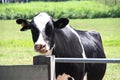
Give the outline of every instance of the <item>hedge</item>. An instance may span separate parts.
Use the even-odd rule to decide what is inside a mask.
[[[22,3],[14,3],[4,4],[0,4],[0,19],[8,19],[25,18],[30,19],[38,13],[43,11],[48,13],[55,18],[65,17],[68,18],[72,19],[85,18],[98,18],[115,17],[120,17],[120,5],[116,5],[111,7],[112,6],[109,6],[95,2],[91,1],[69,1],[65,2],[38,2]]]

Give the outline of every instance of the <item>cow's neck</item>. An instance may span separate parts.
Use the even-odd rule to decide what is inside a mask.
[[[71,30],[68,24],[65,28],[61,29],[55,29],[55,46],[53,54],[55,54],[57,56],[64,57],[62,56],[67,57],[76,57],[77,54],[77,57],[83,57],[82,53],[83,51],[81,44],[79,44],[80,42],[79,43],[79,38],[72,30],[71,32],[72,27]]]

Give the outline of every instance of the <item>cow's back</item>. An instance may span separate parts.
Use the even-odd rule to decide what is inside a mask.
[[[105,58],[105,55],[102,43],[102,41],[101,37],[99,33],[95,31],[83,31],[77,30],[77,32],[79,35],[84,48],[86,55],[87,58]]]

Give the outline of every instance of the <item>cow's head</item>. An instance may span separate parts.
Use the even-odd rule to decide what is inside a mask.
[[[17,19],[16,22],[17,24],[21,24],[22,26],[23,27],[19,30],[24,31],[25,31],[29,29],[31,29],[32,37],[33,41],[35,45],[34,46],[35,51],[39,52],[45,55],[49,55],[51,54],[53,49],[55,45],[54,40],[54,33],[55,35],[54,30],[55,28],[58,29],[64,28],[69,22],[69,20],[65,18],[61,18],[55,21],[46,13],[42,12],[43,13],[40,13],[31,20],[33,21],[28,21],[24,19]]]

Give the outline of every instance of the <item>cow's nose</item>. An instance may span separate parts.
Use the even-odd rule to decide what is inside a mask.
[[[44,47],[46,45],[39,44],[35,44],[34,48],[37,50],[38,50]]]
[[[35,44],[34,49],[38,52],[44,53],[47,52],[46,47],[46,45],[39,44]]]

